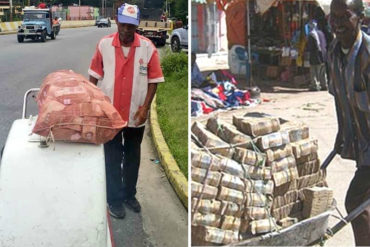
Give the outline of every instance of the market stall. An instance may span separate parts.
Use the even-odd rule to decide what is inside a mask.
[[[259,77],[273,79],[278,79],[282,81],[293,81],[297,86],[301,83],[309,80],[308,71],[309,65],[304,64],[304,51],[307,31],[306,24],[313,19],[317,20],[319,24],[319,28],[328,33],[326,17],[328,13],[330,1],[328,0],[317,1],[313,0],[266,0],[256,1],[234,0],[230,1],[224,0],[219,0],[217,6],[226,13],[227,32],[229,52],[229,63],[232,73],[242,75],[247,74],[247,79],[253,74]],[[242,26],[246,28],[239,28]]]

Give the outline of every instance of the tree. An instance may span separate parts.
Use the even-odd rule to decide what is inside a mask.
[[[167,2],[170,8],[171,16],[169,17],[174,17],[186,24],[187,24],[188,8],[188,1],[186,0],[167,0]]]

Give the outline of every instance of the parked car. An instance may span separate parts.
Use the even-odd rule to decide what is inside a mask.
[[[97,20],[97,24],[98,28],[105,27],[111,27],[111,22],[109,18],[101,18],[98,22]]]
[[[182,48],[188,48],[188,27],[186,26],[182,26],[184,27],[178,28],[173,30],[170,41],[171,43],[171,50],[174,52],[180,52]]]
[[[26,39],[30,39],[34,40],[39,39],[43,42],[45,42],[48,35],[51,39],[55,39],[59,31],[57,30],[60,25],[53,25],[52,19],[52,15],[50,9],[25,8],[23,9],[24,15],[22,25],[18,27],[17,38],[18,42],[21,43]]]

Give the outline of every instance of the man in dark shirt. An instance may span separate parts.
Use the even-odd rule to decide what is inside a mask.
[[[329,63],[331,76],[331,80],[329,86],[329,92],[334,96],[337,114],[338,124],[338,132],[335,143],[335,150],[343,158],[355,160],[357,165],[357,170],[348,190],[345,203],[347,212],[349,213],[370,197],[370,107],[369,103],[370,97],[370,84],[369,80],[370,68],[369,64],[370,46],[370,37],[360,30],[364,9],[362,0],[333,0],[330,9],[330,23],[336,36],[331,46],[329,53]],[[370,207],[367,207],[365,211],[352,221],[352,225],[357,246],[370,246]]]

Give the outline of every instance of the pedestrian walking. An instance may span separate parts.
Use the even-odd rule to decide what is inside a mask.
[[[334,96],[337,114],[338,124],[338,132],[335,143],[335,150],[343,158],[356,160],[357,170],[347,192],[345,203],[346,209],[348,213],[353,210],[370,197],[370,107],[369,103],[370,91],[369,77],[370,69],[369,63],[370,45],[370,38],[367,34],[360,30],[364,9],[362,0],[332,0],[330,8],[330,23],[336,36],[329,51],[329,60],[331,79],[329,86],[329,92]],[[370,246],[370,206],[366,208],[367,209],[351,222],[354,234],[355,240],[357,246]]]
[[[316,21],[312,20],[309,24],[309,31],[307,44],[306,51],[308,52],[309,56],[310,69],[311,81],[310,90],[316,91],[325,90],[327,89],[327,82],[326,73],[325,62],[324,58],[326,57],[326,43],[325,38],[322,32],[318,30]]]
[[[325,39],[326,45],[325,49],[328,51],[331,43],[333,41],[334,37],[330,27],[327,20],[325,13],[321,7],[317,6],[314,13],[314,19],[317,20],[317,27],[323,34]],[[331,81],[330,80],[329,65],[328,66],[327,56],[325,57],[324,55],[324,60],[326,71],[327,82]]]
[[[128,126],[121,131],[109,142],[104,145],[107,182],[107,200],[109,207],[109,212],[114,218],[125,218],[125,209],[123,203],[136,212],[141,212],[141,207],[135,196],[140,163],[141,147],[145,125],[152,100],[156,92],[157,84],[164,81],[157,50],[150,40],[136,33],[136,29],[140,21],[140,11],[136,5],[124,4],[118,8],[116,19],[118,31],[101,39],[98,44],[89,69],[90,81],[101,88],[103,92],[107,95],[124,120],[128,122]]]

